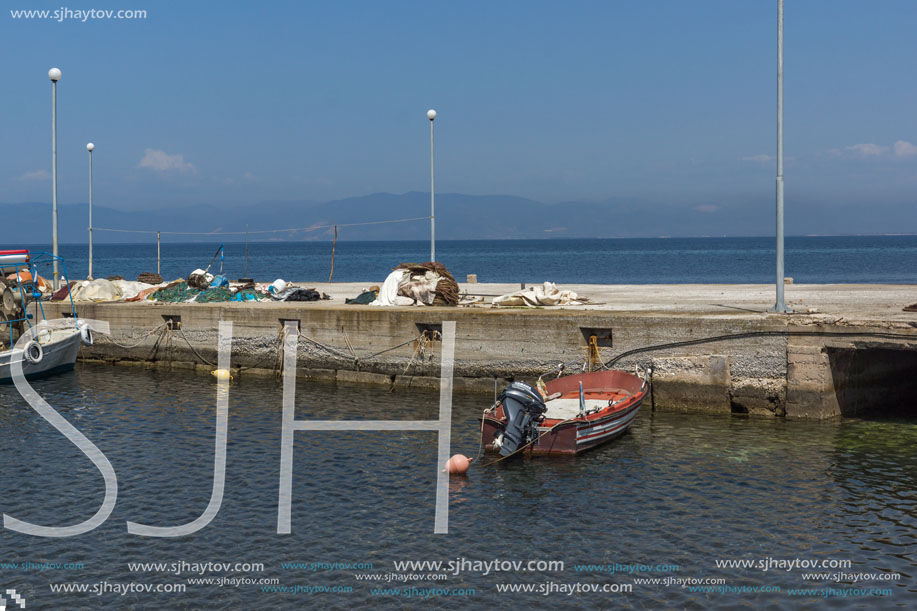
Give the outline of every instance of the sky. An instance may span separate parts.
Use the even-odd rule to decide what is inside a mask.
[[[429,108],[436,108],[436,190],[441,192],[518,195],[547,203],[628,199],[689,205],[773,201],[776,145],[776,0],[687,2],[682,0],[615,1],[301,2],[28,1],[8,0],[0,18],[0,203],[50,202],[50,67],[63,70],[58,92],[60,203],[87,201],[87,142],[94,142],[94,202],[110,207],[131,210],[210,204],[236,206],[286,200],[325,201],[380,192],[429,190]],[[910,1],[787,0],[785,30],[785,166],[787,207],[796,201],[818,202],[855,223],[874,204],[912,207],[917,197],[917,3]],[[13,10],[60,9],[143,10],[146,18],[13,18]]]

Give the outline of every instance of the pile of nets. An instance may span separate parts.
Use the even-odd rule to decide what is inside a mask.
[[[433,305],[456,306],[459,301],[459,285],[443,264],[436,262],[427,262],[425,263],[401,263],[394,270],[405,270],[409,272],[412,280],[417,280],[422,277],[433,277],[435,284],[433,291]]]
[[[198,295],[201,291],[197,289],[190,288],[186,282],[183,280],[171,284],[156,291],[149,298],[154,301],[168,303],[178,303],[187,301]]]
[[[198,303],[223,302],[232,300],[233,292],[227,287],[222,286],[220,287],[212,287],[200,292],[195,300]]]
[[[443,264],[432,262],[426,263],[400,263],[388,276],[379,291],[378,296],[370,305],[379,306],[429,305],[442,306],[456,306],[459,301],[459,286]]]
[[[163,282],[163,278],[157,273],[146,272],[139,274],[137,281],[149,284],[160,284]]]
[[[148,298],[153,301],[167,303],[193,302],[198,303],[213,303],[235,301],[258,301],[270,298],[254,290],[253,285],[246,285],[235,291],[226,286],[210,287],[203,290],[189,286],[185,279],[173,283],[152,293]]]

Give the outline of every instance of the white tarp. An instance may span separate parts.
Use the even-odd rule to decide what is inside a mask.
[[[110,281],[102,278],[90,281],[86,280],[79,283],[72,288],[72,295],[74,302],[98,302],[117,301],[137,296],[142,290],[158,286],[140,282],[121,280]]]
[[[116,280],[112,282],[118,289],[121,293],[123,300],[137,296],[142,291],[157,286],[165,286],[165,283],[158,285],[149,284],[137,281],[120,280]]]
[[[544,286],[535,286],[509,294],[498,297],[493,300],[493,304],[499,306],[545,306],[568,305],[583,305],[588,299],[579,297],[576,293],[570,290],[560,290],[553,282],[544,282]]]
[[[423,275],[411,275],[410,270],[398,269],[389,274],[382,286],[376,299],[369,305],[385,306],[432,305],[435,298],[435,290],[441,277],[433,271],[428,271]]]
[[[395,270],[388,275],[379,292],[377,298],[369,305],[382,306],[407,305],[412,305],[414,300],[398,295],[399,288],[404,280],[410,278],[410,272],[406,270]]]
[[[79,283],[71,289],[71,294],[74,301],[80,302],[114,301],[122,298],[121,292],[112,282],[105,279],[97,279],[91,281],[87,280]]]

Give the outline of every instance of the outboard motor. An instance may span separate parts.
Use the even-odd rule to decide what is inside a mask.
[[[544,414],[547,409],[539,392],[527,384],[515,381],[505,388],[499,396],[498,400],[502,406],[506,420],[505,431],[494,440],[494,445],[502,456],[507,456],[513,453],[520,447],[535,439],[536,429],[537,424],[544,420]]]

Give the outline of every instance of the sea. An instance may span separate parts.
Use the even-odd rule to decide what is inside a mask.
[[[0,529],[0,586],[25,598],[27,609],[393,609],[416,608],[469,609],[879,609],[912,608],[917,592],[917,421],[878,416],[817,422],[665,412],[645,404],[630,431],[618,440],[577,457],[518,458],[490,465],[491,456],[476,461],[467,475],[450,478],[448,534],[433,534],[438,442],[436,432],[300,431],[294,434],[290,534],[277,534],[281,437],[282,383],[270,378],[242,376],[230,386],[226,477],[221,506],[212,521],[195,533],[176,538],[148,538],[127,533],[127,521],[160,527],[187,524],[205,512],[213,489],[216,385],[207,374],[79,363],[74,372],[31,383],[35,390],[105,454],[118,478],[117,501],[109,518],[89,534],[45,539]],[[106,488],[101,475],[86,456],[31,409],[12,386],[0,387],[0,508],[6,516],[46,526],[66,526],[87,520],[99,509]],[[295,394],[296,419],[345,420],[438,419],[440,392],[299,381]],[[453,397],[451,451],[477,456],[480,416],[490,397],[456,392]]]
[[[649,284],[662,283],[774,283],[776,275],[775,239],[750,237],[744,238],[564,239],[538,240],[477,240],[436,242],[436,260],[444,264],[456,279],[463,282],[468,274],[476,274],[479,282],[512,283]],[[304,282],[347,281],[380,284],[394,267],[403,262],[430,261],[429,241],[372,242],[338,241],[333,250],[331,242],[227,242],[217,256],[221,243],[216,236],[213,241],[186,243],[162,242],[160,249],[159,273],[166,279],[184,278],[195,269],[210,267],[211,273],[221,270],[231,279],[249,277],[263,283],[281,279]],[[785,244],[785,274],[798,283],[917,283],[917,235],[890,236],[787,237]],[[133,281],[142,272],[157,272],[157,247],[155,242],[124,244],[98,244],[94,246],[94,277],[107,277],[117,275]],[[71,279],[86,278],[88,271],[88,245],[64,244],[59,247]],[[7,243],[2,248],[29,248],[34,251],[50,251],[50,245],[22,245]]]
[[[217,385],[207,372],[77,363],[75,371],[30,383],[35,391],[105,455],[118,477],[117,501],[108,519],[87,534],[62,538],[34,537],[0,527],[0,607],[34,609],[343,609],[347,608],[540,609],[568,608],[653,609],[880,609],[913,608],[917,588],[917,417],[886,414],[813,422],[731,415],[689,415],[654,409],[647,401],[627,435],[578,457],[520,457],[494,464],[482,456],[466,475],[450,478],[448,534],[434,534],[438,433],[414,431],[299,431],[294,434],[291,534],[277,534],[283,385],[280,378],[242,375],[230,385],[226,476],[221,505],[211,522],[192,535],[155,539],[127,533],[127,522],[170,527],[197,520],[212,499]],[[474,272],[481,282],[636,283],[772,283],[774,241],[755,238],[437,242],[437,257],[460,279]],[[45,526],[67,526],[87,520],[100,508],[106,484],[94,464],[31,407],[14,386],[0,386],[0,514]],[[787,238],[786,270],[798,282],[917,283],[917,236]],[[297,380],[296,419],[337,420],[437,420],[440,391]],[[210,269],[235,277],[326,281],[330,272],[331,244],[277,242],[227,245]],[[427,242],[340,242],[335,247],[334,280],[378,283],[400,262],[429,260]],[[478,456],[481,412],[492,404],[491,396],[454,392],[450,452]],[[155,244],[106,244],[95,247],[96,277],[155,271]],[[162,276],[178,278],[210,263],[219,243],[162,243]],[[71,278],[86,276],[86,245],[62,245]]]

